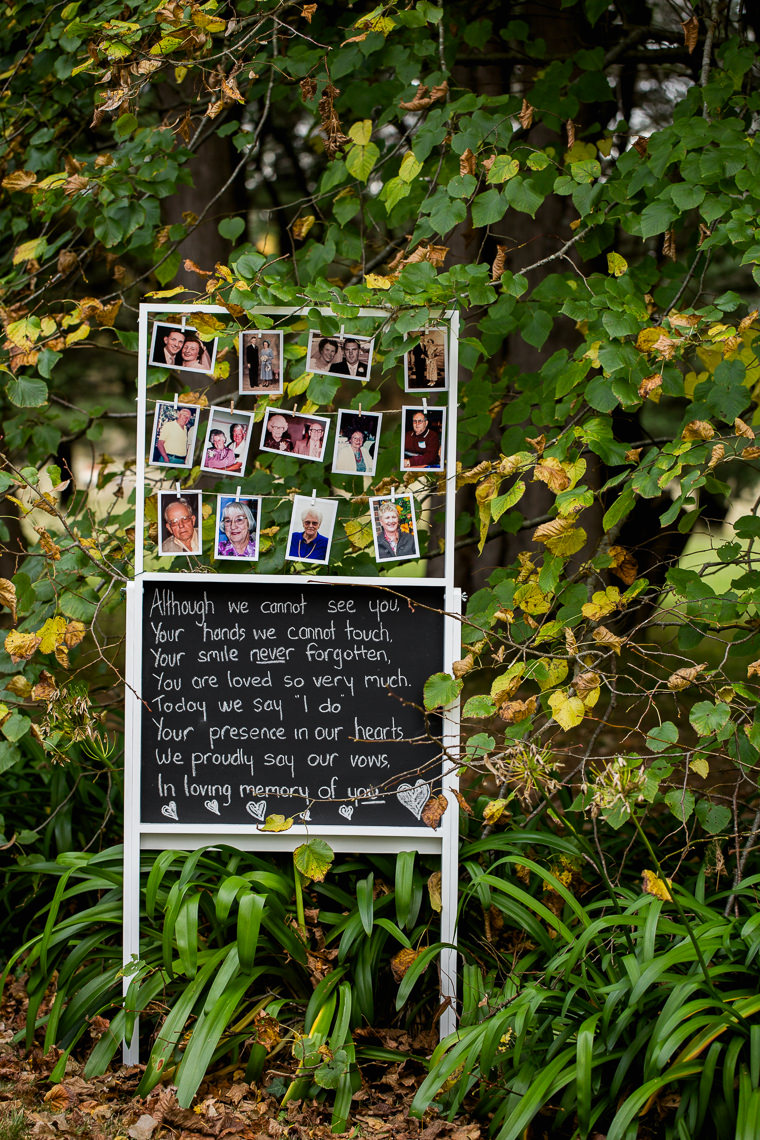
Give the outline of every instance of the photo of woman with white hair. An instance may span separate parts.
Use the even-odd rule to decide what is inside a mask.
[[[413,498],[410,494],[402,494],[392,498],[376,497],[370,498],[370,508],[373,525],[373,534],[376,562],[385,562],[419,557]]]
[[[293,504],[286,559],[294,561],[327,564],[329,560],[330,549],[337,510],[337,501],[295,495]]]
[[[228,495],[217,495],[217,524],[215,558],[220,559],[241,558],[254,561],[258,559],[259,549],[259,531],[261,511],[261,497],[246,496],[238,498]]]

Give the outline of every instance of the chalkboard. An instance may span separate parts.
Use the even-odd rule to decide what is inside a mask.
[[[443,668],[444,640],[443,588],[300,583],[187,582],[174,578],[144,583],[141,712],[141,822],[180,828],[185,824],[261,826],[269,815],[280,814],[300,823],[336,827],[428,827],[421,816],[427,800],[439,793],[442,766],[439,717],[426,717],[421,708],[424,680]]]

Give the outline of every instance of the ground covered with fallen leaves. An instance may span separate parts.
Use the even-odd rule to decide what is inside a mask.
[[[26,1000],[22,982],[7,985],[0,1010],[0,1140],[60,1140],[69,1136],[84,1140],[221,1140],[291,1137],[295,1140],[321,1140],[331,1136],[330,1102],[292,1102],[284,1110],[267,1090],[290,1078],[294,1070],[283,1066],[265,1073],[260,1084],[248,1084],[240,1070],[209,1075],[191,1108],[180,1108],[172,1086],[159,1086],[146,1099],[136,1096],[143,1066],[114,1066],[103,1076],[85,1081],[80,1062],[69,1058],[64,1079],[53,1085],[49,1078],[61,1054],[54,1048],[45,1053],[38,1043],[28,1053],[13,1039],[24,1029]],[[410,1055],[428,1054],[435,1043],[433,1033],[414,1039],[402,1031],[366,1034],[378,1037],[375,1043],[398,1051],[399,1061],[393,1064],[372,1064],[363,1069],[363,1088],[355,1094],[347,1136],[386,1140],[481,1140],[480,1124],[462,1119],[452,1123],[428,1113],[422,1121],[410,1118],[408,1109],[424,1073],[424,1066]]]

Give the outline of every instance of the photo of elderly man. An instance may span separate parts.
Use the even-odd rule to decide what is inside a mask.
[[[160,491],[158,496],[159,544],[159,556],[201,555],[201,533],[197,522],[201,517],[201,494],[197,492],[188,492],[178,496],[174,491]]]
[[[441,471],[443,466],[444,409],[412,407],[405,406],[402,410],[402,444],[401,467],[421,471]]]
[[[150,451],[152,465],[182,468],[190,468],[192,464],[195,440],[200,410],[198,406],[159,401],[156,405]]]
[[[286,558],[290,560],[324,564],[328,563],[338,503],[330,500],[295,495],[293,505]]]

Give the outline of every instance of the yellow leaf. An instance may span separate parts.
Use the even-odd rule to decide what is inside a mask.
[[[621,603],[619,587],[610,586],[602,591],[597,591],[593,593],[591,602],[585,603],[582,607],[582,614],[590,620],[597,620],[613,612]]]
[[[353,549],[360,550],[364,549],[373,544],[372,528],[369,524],[357,519],[350,519],[343,524],[347,537]]]
[[[409,969],[423,951],[423,949],[402,948],[391,958],[390,963],[393,976],[396,982],[400,983]]]
[[[17,170],[3,178],[2,183],[2,187],[10,192],[21,191],[27,190],[37,181],[37,176],[33,171]]]
[[[658,341],[663,333],[662,327],[650,327],[644,329],[638,334],[636,342],[636,348],[642,352],[649,352]]]
[[[374,274],[367,274],[365,278],[365,283],[367,287],[371,289],[384,290],[390,289],[395,280],[391,277]]]
[[[40,639],[40,652],[45,653],[50,653],[54,651],[57,645],[61,643],[66,630],[67,622],[64,617],[59,616],[47,619],[43,626],[37,631],[37,635]]]
[[[27,699],[31,693],[32,689],[31,683],[21,674],[17,674],[6,682],[5,688],[22,700]]]
[[[87,323],[83,323],[66,335],[65,342],[67,347],[88,337],[90,332],[90,327]]]
[[[642,888],[644,892],[653,896],[663,901],[671,901],[672,897],[670,890],[673,880],[660,878],[655,872],[646,869],[642,871]]]
[[[158,299],[166,299],[187,291],[185,286],[177,286],[166,290],[150,291],[146,293],[146,296]]]
[[[599,644],[608,646],[614,650],[615,654],[619,656],[621,648],[625,641],[617,636],[604,626],[600,625],[592,633],[593,640]]]
[[[608,136],[598,140],[596,144],[598,150],[603,157],[609,157],[613,144],[613,138]]]
[[[259,830],[265,832],[281,832],[289,830],[293,825],[293,819],[280,814],[273,814],[266,817],[265,823],[261,826]]]
[[[747,670],[747,674],[748,678],[754,675],[760,676],[760,659],[758,659],[749,664]]]
[[[485,823],[490,825],[498,821],[508,807],[509,800],[498,798],[489,802],[485,807],[483,811],[483,818]]]
[[[427,884],[430,904],[432,909],[437,913],[440,913],[442,909],[442,874],[439,870],[430,874]]]
[[[414,180],[422,169],[422,164],[416,157],[412,151],[407,151],[402,159],[400,166],[398,175],[401,180],[408,183]]]
[[[570,485],[570,479],[559,460],[554,457],[542,457],[541,462],[537,464],[534,470],[534,481],[544,482],[553,492],[558,493],[567,489]]]
[[[214,338],[225,329],[224,323],[211,314],[203,312],[193,313],[193,326],[201,338],[205,340],[210,340]]]
[[[64,635],[64,643],[67,648],[73,648],[82,641],[87,631],[85,626],[81,621],[73,620],[68,623]]]
[[[356,143],[360,146],[367,146],[371,139],[372,131],[372,121],[367,119],[356,122],[352,125],[348,132],[348,136]]]
[[[561,690],[553,693],[548,700],[554,718],[563,730],[568,731],[582,722],[585,710],[583,702],[578,696],[570,697],[566,691]]]
[[[493,700],[498,703],[506,700],[514,694],[519,686],[526,665],[520,661],[509,667],[505,673],[494,679],[491,686],[490,695]]]
[[[521,586],[516,590],[514,600],[516,605],[520,606],[526,614],[536,615],[548,612],[551,606],[551,597],[542,591],[537,581],[531,581]]]
[[[707,760],[702,756],[698,756],[689,762],[689,769],[697,773],[701,778],[706,779],[709,775],[710,768]]]
[[[544,675],[543,680],[539,677],[534,678],[538,681],[540,690],[543,692],[548,690],[563,682],[567,676],[569,667],[567,661],[560,658],[548,659],[550,658],[541,658],[537,664],[543,667]]]
[[[291,229],[294,238],[298,240],[304,239],[315,223],[316,217],[312,214],[304,215],[296,219],[292,225]]]
[[[14,664],[31,658],[40,644],[40,638],[34,633],[24,633],[14,630],[5,637],[4,648],[9,654]]]
[[[47,247],[46,239],[43,237],[38,237],[27,241],[19,245],[14,251],[12,260],[14,265],[24,262],[32,260],[43,253]]]
[[[621,255],[615,252],[609,252],[607,256],[608,272],[616,277],[622,276],[628,270],[628,264],[625,258]]]
[[[0,578],[0,603],[11,610],[12,619],[15,624],[16,618],[16,606],[17,602],[16,589],[14,584],[11,580],[4,578]]]

